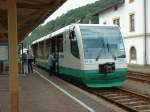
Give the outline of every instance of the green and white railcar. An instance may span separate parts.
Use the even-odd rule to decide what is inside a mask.
[[[127,78],[127,68],[125,52],[124,43],[119,28],[115,26],[101,26],[97,24],[72,24],[50,34],[35,41],[32,44],[33,51],[36,58],[37,64],[43,67],[48,69],[47,61],[49,52],[54,54],[57,59],[58,62],[56,71],[62,75],[68,76],[85,84],[86,86],[95,88],[102,87],[113,87],[120,86]]]

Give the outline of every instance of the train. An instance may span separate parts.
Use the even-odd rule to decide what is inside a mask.
[[[115,26],[102,26],[98,24],[71,24],[45,36],[32,42],[31,48],[36,59],[36,64],[46,69],[49,69],[48,64],[48,55],[52,53],[57,61],[56,67],[57,66],[55,71],[60,75],[62,75],[65,77],[69,77],[73,80],[83,83],[86,86],[92,88],[99,88],[116,87],[120,86],[124,83],[123,82],[127,80],[127,66],[125,50],[123,37],[122,36],[119,27]]]

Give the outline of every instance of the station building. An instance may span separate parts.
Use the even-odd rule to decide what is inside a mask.
[[[150,0],[111,0],[113,4],[110,4],[104,8],[94,14],[99,16],[99,24],[104,25],[118,25],[120,28],[125,41],[125,45],[126,51],[127,61],[129,64],[148,65],[150,64]]]

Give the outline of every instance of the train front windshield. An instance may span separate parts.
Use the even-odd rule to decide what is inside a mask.
[[[84,54],[85,59],[104,59],[117,58],[125,58],[125,51],[123,42],[122,37],[120,31],[117,27],[111,27],[93,26],[80,26],[80,29],[83,42]]]

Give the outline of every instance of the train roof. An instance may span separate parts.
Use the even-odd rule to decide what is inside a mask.
[[[32,44],[34,44],[42,41],[49,37],[50,34],[47,35],[42,37],[32,42]]]
[[[97,24],[72,24],[67,26],[66,26],[56,31],[54,31],[54,32],[40,38],[32,42],[32,45],[40,42],[44,40],[46,40],[60,34],[71,27],[76,26],[101,26],[103,25]],[[115,25],[112,26],[108,25],[104,25],[103,27],[119,27]]]

